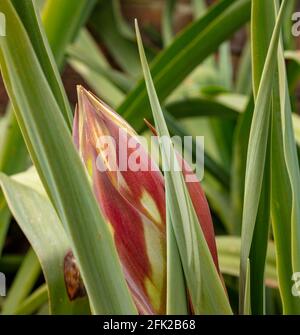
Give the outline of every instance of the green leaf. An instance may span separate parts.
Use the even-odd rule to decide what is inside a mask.
[[[219,183],[213,178],[206,173],[204,180],[202,181],[202,185],[209,201],[210,206],[212,210],[221,220],[222,224],[226,231],[230,233],[234,232],[233,221],[232,223],[231,218],[230,197],[228,191]]]
[[[215,117],[226,118],[236,118],[240,111],[232,105],[235,98],[239,104],[239,108],[244,103],[240,97],[232,96],[228,97],[228,96],[223,95],[212,98],[205,96],[198,96],[197,98],[193,98],[176,100],[166,104],[165,108],[167,109],[170,114],[176,118],[181,118],[201,116]]]
[[[204,14],[207,9],[206,6],[205,0],[192,0],[192,4],[194,12],[194,17],[197,18]]]
[[[0,154],[0,171],[10,174],[18,173],[29,164],[28,156],[24,141],[22,137],[12,109],[10,105],[9,106],[4,119],[2,119],[3,123],[2,122],[3,128],[1,129]],[[9,210],[7,206],[2,192],[0,190],[0,259],[6,236],[8,230],[11,217]]]
[[[249,77],[252,71],[251,64],[251,49],[249,41],[247,41],[242,53],[240,63],[237,72],[236,87],[236,91],[239,93],[249,95],[251,92],[251,85],[252,79],[251,77],[249,81]]]
[[[121,0],[112,0],[114,15],[116,23],[117,26],[120,33],[126,38],[131,39],[133,40],[135,37],[134,31],[133,30],[129,24],[123,16],[121,4]]]
[[[34,313],[35,312],[48,301],[48,291],[46,283],[37,289],[27,298],[19,305],[16,311],[17,316],[18,315],[30,315]]]
[[[0,266],[1,272],[6,273],[16,273],[23,260],[23,256],[22,255],[14,254],[4,254],[0,259]]]
[[[220,45],[219,52],[219,58],[220,56],[219,63],[220,82],[221,86],[222,86],[228,90],[232,89],[233,74],[232,63],[231,54],[230,43],[228,42],[224,42],[224,43]]]
[[[67,45],[80,27],[84,22],[86,15],[92,8],[94,0],[87,2],[84,1],[60,0],[58,6],[58,1],[48,0],[46,7],[46,13],[43,20],[50,42],[54,57],[61,69],[63,61],[63,54]],[[21,171],[29,165],[28,153],[15,116],[11,107],[9,107],[6,113],[7,121],[3,130],[2,137],[0,144],[0,171],[10,175]],[[59,83],[55,69],[51,68],[51,56],[45,54],[46,49],[44,45],[39,43],[45,41],[45,37],[40,35],[42,30],[38,21],[33,15],[34,13],[31,6],[31,1],[16,1],[17,6],[25,6],[29,10],[29,16],[38,30],[35,31],[30,29],[30,24],[27,25],[31,34],[31,40],[34,41],[36,51],[40,57],[40,61],[44,64],[44,70],[50,69],[50,73],[45,76],[52,79],[51,87],[56,91],[57,101],[60,101],[62,106],[66,104],[64,94],[57,90]],[[10,218],[10,214],[4,202],[2,195],[0,194],[1,211],[0,216],[0,250],[1,252],[9,224]],[[62,8],[68,9],[67,6],[72,6],[72,11],[69,10],[61,11]],[[19,12],[23,14],[28,14],[28,10]],[[66,105],[66,111],[65,115],[68,115],[68,106]],[[66,29],[61,29],[63,24]]]
[[[292,190],[285,160],[282,127],[282,121],[279,91],[278,73],[277,75],[277,81],[274,86],[273,104],[272,113],[272,167],[272,186],[271,190],[272,208],[272,226],[276,248],[278,268],[278,275],[280,287],[280,292],[284,314],[297,314],[300,312],[299,299],[291,294],[291,277],[293,272],[291,254],[292,256],[291,239],[292,241],[291,229],[292,195]],[[282,203],[284,197],[284,206],[281,205]]]
[[[9,104],[5,117],[5,125],[3,126],[2,135],[3,137],[0,143],[0,170],[8,174],[13,174],[19,172],[26,167],[26,162],[29,166],[29,161],[27,153],[25,149],[25,144],[20,132],[17,122],[16,122],[12,107]]]
[[[202,231],[181,172],[175,171],[173,163],[177,160],[173,145],[162,141],[160,143],[165,180],[167,208],[170,214],[170,220],[173,228],[187,285],[194,310],[196,314],[232,314],[231,309],[218,273],[214,264]],[[158,135],[161,137],[169,138],[169,134],[158,99],[147,63],[137,22],[135,22],[139,50],[148,93]],[[171,163],[167,162],[167,156],[171,157]],[[211,296],[211,292],[214,292],[214,297]],[[170,149],[170,156],[168,153]]]
[[[248,257],[247,263],[246,278],[245,293],[245,297],[243,314],[246,315],[250,315],[251,313],[251,293],[250,276],[250,261]]]
[[[211,129],[216,142],[218,151],[224,166],[229,169],[232,157],[233,136],[235,124],[232,120],[222,120],[218,118],[214,118],[209,120]],[[231,55],[230,44],[227,42],[225,42],[220,45],[219,50],[219,61],[216,66],[218,69],[218,76],[217,85],[219,85],[225,89],[229,91],[232,87],[233,73]]]
[[[0,258],[1,260],[1,256],[5,242],[6,236],[9,226],[11,216],[4,197],[2,192],[0,190]]]
[[[27,253],[18,271],[13,283],[8,292],[8,294],[4,302],[2,310],[2,314],[7,315],[11,314],[15,314],[17,309],[19,305],[27,296],[33,288],[40,274],[40,264],[33,250],[31,248]]]
[[[291,19],[293,14],[296,10],[297,9],[296,5],[297,1],[295,0],[289,0],[288,3],[287,8],[285,12],[285,16],[283,22],[283,39],[284,49],[294,49],[295,47],[295,39],[292,33],[291,34],[293,23],[294,25],[294,21]]]
[[[87,289],[93,313],[135,313],[135,309],[126,284],[110,231],[100,212],[83,166],[77,153],[68,130],[55,99],[40,66],[25,30],[11,4],[8,0],[0,2],[0,10],[7,16],[7,36],[0,39],[1,50],[0,55],[0,61],[3,79],[12,102],[29,151],[44,185],[72,242],[72,246]],[[99,282],[103,284],[99,288]]]
[[[76,36],[78,31],[87,19],[97,1],[93,0],[85,1],[87,0],[47,0],[47,1],[43,10],[43,22],[45,22],[45,32],[48,40],[53,52],[54,58],[58,64],[63,64],[66,47]]]
[[[139,60],[137,51],[135,46],[135,42],[126,38],[119,32],[113,7],[112,1],[104,1],[99,4],[96,11],[93,12],[91,19],[92,27],[97,33],[101,40],[105,45],[114,59],[121,68],[128,74],[132,77],[135,78],[140,76]]]
[[[274,79],[276,60],[276,55],[284,10],[286,5],[286,1],[284,1],[280,10],[272,36],[260,82],[258,80],[260,73],[256,73],[253,77],[254,83],[259,82],[259,87],[255,103],[249,139],[245,180],[245,187],[243,211],[242,226],[242,243],[243,247],[241,251],[241,256],[240,295],[240,312],[242,312],[244,307],[247,261],[249,257],[254,234],[256,218],[259,210],[260,196],[262,189],[266,159],[269,134],[270,112],[270,96]]]
[[[273,92],[272,117],[272,202],[272,220],[274,236],[278,261],[278,274],[284,313],[293,314],[298,314],[300,306],[299,299],[291,294],[290,281],[293,273],[298,271],[299,267],[299,204],[299,166],[296,148],[296,144],[293,131],[291,105],[288,89],[286,70],[282,47],[280,42],[277,59],[278,63]],[[285,199],[285,206],[280,206],[283,194]]]
[[[165,47],[169,45],[172,41],[173,37],[173,14],[175,10],[176,6],[176,0],[166,0],[164,6],[164,8],[162,18],[162,32],[163,42]]]
[[[229,174],[225,169],[206,153],[204,153],[204,159],[205,169],[213,176],[223,185],[226,187],[229,187]],[[164,115],[171,134],[179,136],[184,140],[184,136],[188,136],[188,132],[167,112],[165,112]],[[195,162],[195,153],[198,150],[191,150],[190,151],[188,147],[187,150]],[[197,143],[193,140],[191,149],[197,147]]]
[[[97,94],[104,100],[111,105],[115,107],[123,101],[125,96],[124,92],[128,91],[130,87],[130,79],[126,76],[115,70],[113,70],[105,59],[94,40],[86,30],[82,30],[79,34],[75,42],[70,46],[69,46],[67,51],[68,55],[68,61],[75,71],[82,76],[82,77]]]
[[[299,50],[287,50],[289,51],[285,51],[284,55],[287,62],[287,74],[289,86],[291,92],[295,89],[299,79],[300,73],[300,54]]]
[[[224,274],[231,275],[239,278],[240,257],[241,241],[240,237],[226,235],[228,236],[217,236],[216,239],[217,246],[221,272]],[[276,257],[275,244],[269,240],[268,246],[266,262],[265,278],[265,282],[267,286],[274,288],[278,288],[278,280],[276,262]]]
[[[31,286],[27,287],[24,282],[24,278],[28,277],[28,269],[33,274],[40,273],[40,263],[43,270],[49,291],[50,309],[52,314],[62,314],[87,313],[89,310],[85,300],[71,302],[67,294],[64,278],[63,265],[65,255],[71,249],[71,244],[56,213],[46,195],[34,169],[31,169],[26,172],[10,178],[0,173],[0,182],[11,210],[20,227],[26,236],[38,257],[39,263],[33,251],[27,256],[11,289],[12,295],[9,294],[4,306],[3,314],[7,314],[16,313],[19,307],[19,303],[24,301],[24,299],[31,290],[35,281],[30,281]],[[36,185],[35,189],[27,185]],[[26,265],[27,257],[30,264]]]
[[[280,45],[278,53],[278,74],[279,72],[278,82],[280,97],[280,103],[281,123],[283,139],[283,145],[285,161],[289,177],[291,189],[291,206],[292,204],[291,213],[291,230],[292,262],[293,272],[300,272],[300,174],[296,143],[293,129],[291,103],[289,93],[282,45]]]
[[[67,52],[69,60],[73,60],[85,65],[98,74],[103,77],[108,81],[115,85],[122,93],[126,93],[133,87],[134,81],[127,75],[117,70],[113,69],[106,59],[102,52],[99,48],[96,42],[87,30],[82,29],[77,38],[75,43],[68,47]],[[88,81],[92,84],[92,79]],[[85,71],[82,71],[83,76]]]
[[[157,56],[151,66],[151,71],[154,83],[161,101],[165,99],[183,80],[190,73],[208,56],[217,49],[219,44],[231,36],[231,34],[244,24],[249,19],[250,11],[250,0],[224,0],[219,2],[208,10],[207,14],[185,29],[173,42],[170,46]],[[141,81],[131,93],[122,105],[119,107],[118,112],[127,119],[130,124],[139,131],[143,126],[143,118],[148,118],[151,114],[147,97],[145,82]],[[139,114],[139,118],[135,117]]]
[[[167,219],[167,283],[167,315],[188,315],[189,308],[188,307],[188,298],[186,292],[186,286],[183,269],[177,244],[173,228],[171,221],[171,216],[168,210]]]
[[[32,1],[20,1],[14,0],[13,3],[16,10],[26,30],[31,42],[33,48],[41,66],[45,74],[47,74],[47,80],[64,117],[70,129],[72,128],[73,119],[71,109],[58,71],[45,34],[37,12]]]
[[[248,143],[250,131],[253,112],[254,107],[253,98],[250,98],[247,106],[243,114],[239,118],[235,129],[234,138],[233,157],[231,169],[231,191],[230,195],[231,209],[230,217],[232,222],[232,226],[233,228],[232,233],[239,235],[241,234],[242,218],[243,205],[244,187],[247,153]]]
[[[264,286],[264,282],[265,262],[267,243],[269,232],[270,210],[270,151],[268,146],[266,157],[261,195],[259,199],[259,204],[251,246],[249,258],[251,266],[251,276],[250,280],[251,288],[251,309],[253,314],[263,314],[265,309]],[[231,217],[235,227],[234,232],[240,235],[242,217],[244,188],[244,184],[246,165],[246,156],[248,148],[248,142],[253,112],[253,100],[251,96],[248,106],[243,116],[241,116],[236,129],[235,137],[234,158],[232,168],[232,190],[231,194],[232,208],[232,213]],[[251,33],[251,44],[253,75],[253,90],[256,97],[266,56],[274,25],[275,18],[270,23],[270,9],[273,0],[266,1],[252,1],[252,8]],[[249,74],[245,73],[248,78],[249,83]],[[260,33],[264,30],[264,34]],[[245,307],[241,306],[241,309]]]
[[[300,116],[297,114],[292,114],[293,128],[294,129],[295,139],[298,146],[300,146]]]

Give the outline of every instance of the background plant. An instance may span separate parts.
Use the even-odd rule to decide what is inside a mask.
[[[0,196],[0,271],[9,274],[9,289],[7,297],[1,300],[2,314],[47,313],[48,304],[52,314],[96,313],[101,314],[136,314],[137,310],[125,281],[117,252],[104,213],[100,211],[82,163],[72,142],[71,133],[74,106],[70,104],[59,74],[68,63],[96,94],[110,105],[139,133],[148,134],[143,119],[154,120],[158,135],[205,135],[205,177],[202,184],[209,202],[214,224],[220,267],[228,293],[228,299],[212,264],[211,257],[181,176],[174,173],[165,173],[167,229],[167,313],[187,313],[185,287],[189,289],[195,313],[299,314],[300,298],[292,295],[292,273],[299,272],[300,182],[298,155],[299,135],[299,120],[295,95],[300,65],[295,41],[291,36],[291,16],[295,9],[295,1],[259,0],[222,0],[209,7],[201,0],[188,2],[194,14],[194,20],[175,36],[173,20],[181,5],[179,1],[164,0],[161,34],[138,20],[142,29],[145,52],[138,32],[138,47],[132,23],[124,20],[119,1],[52,0],[36,1],[1,0],[0,11],[6,15],[7,37],[0,37],[0,62],[2,77],[11,102],[0,121],[0,181],[2,189]],[[74,253],[88,296],[70,301],[66,291],[62,266],[65,255],[71,248]],[[241,28],[248,38],[237,66],[233,65],[229,39]],[[26,253],[14,251],[15,220],[31,245]],[[194,277],[186,252],[191,245],[196,245],[191,256],[199,274]],[[186,236],[185,224],[193,232],[188,244],[180,243],[180,236]],[[174,292],[181,292],[181,307],[175,309]],[[170,255],[174,255],[178,263],[170,264]],[[6,245],[13,238],[12,252]],[[215,292],[214,298],[208,298],[210,290]]]

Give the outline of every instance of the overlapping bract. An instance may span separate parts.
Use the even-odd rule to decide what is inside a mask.
[[[100,100],[82,87],[78,87],[78,106],[75,114],[73,134],[74,140],[92,181],[94,191],[101,209],[110,225],[125,276],[140,314],[164,314],[166,310],[166,217],[164,180],[162,174],[139,141],[136,133],[123,119]],[[209,208],[203,191],[199,183],[188,183],[187,185],[202,229],[218,271],[218,261],[212,221]],[[183,174],[191,174],[189,166],[184,162]],[[132,168],[128,161],[136,164],[139,168]]]

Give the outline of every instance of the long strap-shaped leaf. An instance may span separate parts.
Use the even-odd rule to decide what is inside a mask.
[[[229,235],[222,236],[217,236],[216,239],[217,244],[220,267],[222,273],[231,275],[239,277],[240,254],[241,242],[240,237]],[[269,240],[268,247],[267,257],[266,264],[266,271],[265,282],[267,286],[277,288],[278,284],[276,261],[275,243]]]
[[[0,10],[7,16],[7,37],[0,38],[0,61],[2,73],[6,87],[14,107],[16,115],[28,148],[46,189],[72,241],[75,255],[77,257],[90,300],[93,313],[124,314],[135,313],[135,309],[126,284],[122,272],[111,234],[99,210],[83,166],[72,142],[68,129],[45,77],[24,29],[10,1],[4,0],[0,4]]]
[[[26,297],[32,290],[41,272],[40,264],[35,253],[31,248],[24,257],[21,265],[18,271],[10,288],[3,304],[1,314],[6,315],[16,314],[15,313],[19,305]]]
[[[88,17],[97,1],[93,0],[85,1],[87,0],[48,0],[43,11],[43,22],[46,22],[45,27],[45,32],[48,40],[53,52],[55,60],[59,64],[63,64],[66,48],[66,47],[77,35],[77,33]]]
[[[163,100],[181,83],[183,79],[195,69],[204,59],[218,48],[219,44],[229,38],[232,33],[241,26],[246,23],[250,16],[250,0],[221,0],[214,6],[202,17],[197,21],[188,27],[174,40],[170,46],[155,58],[151,67],[151,71],[153,79],[159,98]],[[147,95],[144,79],[136,87],[124,102],[118,109],[118,113],[124,116],[131,125],[138,130],[143,127],[143,117],[147,118],[151,115]],[[136,118],[137,113],[140,117]]]
[[[173,163],[177,160],[173,146],[163,141],[160,143],[161,149],[163,166],[165,175],[165,182],[167,203],[170,214],[171,222],[174,232],[189,292],[191,297],[193,308],[196,314],[231,314],[231,309],[222,283],[213,261],[202,231],[181,172],[175,171]],[[139,50],[151,106],[157,131],[159,136],[169,138],[169,134],[154,86],[142,44],[140,33],[136,21],[136,28]],[[169,150],[172,163],[168,164],[167,160]]]
[[[265,265],[267,249],[267,244],[269,236],[270,218],[270,181],[271,177],[270,168],[270,136],[269,134],[264,169],[264,173],[263,177],[258,209],[253,236],[251,243],[251,249],[249,257],[250,266],[249,267],[249,282],[251,289],[251,312],[254,314],[264,314],[265,310],[265,289],[264,285]],[[269,12],[274,0],[264,0],[266,1],[252,0],[251,31],[251,45],[253,77],[253,91],[254,99],[256,99],[263,70],[275,23],[276,15]],[[251,126],[251,121],[247,123],[248,128],[244,135],[247,139],[247,145]],[[250,110],[251,116],[253,115],[253,110]],[[244,169],[247,167],[245,161]],[[264,30],[264,34],[260,33]],[[247,147],[245,148],[247,153]]]
[[[276,23],[272,37],[259,87],[252,120],[248,147],[245,183],[244,204],[243,208],[242,231],[242,238],[240,286],[240,312],[243,312],[246,278],[247,264],[247,260],[249,256],[259,204],[260,194],[262,189],[262,185],[268,139],[269,135],[270,105],[270,97],[274,78],[276,63],[276,57],[280,32],[284,10],[288,1],[284,0],[277,18]]]
[[[139,60],[137,51],[135,47],[135,41],[125,38],[124,37],[118,28],[118,22],[117,24],[118,15],[116,15],[116,8],[113,3],[115,0],[113,1],[103,1],[100,3],[97,11],[94,11],[91,17],[91,23],[95,32],[97,33],[101,40],[105,45],[109,52],[117,63],[121,68],[121,69],[132,77],[135,78],[140,76]]]
[[[286,137],[290,131],[290,119],[291,111],[289,98],[285,96],[286,85],[285,78],[285,65],[282,59],[281,46],[278,51],[278,65],[273,89],[272,106],[271,160],[272,164],[271,182],[272,216],[272,225],[276,249],[278,279],[284,314],[300,314],[300,301],[298,297],[294,297],[291,293],[291,278],[293,273],[292,256],[292,240],[294,235],[292,232],[292,217],[293,213],[292,209],[296,200],[297,194],[293,192],[292,188],[297,188],[297,177],[292,179],[289,175],[288,166],[293,166],[297,161],[290,156],[288,158],[285,153]],[[272,3],[272,9],[275,13],[278,11]],[[290,150],[295,143],[291,142],[288,145]],[[284,197],[284,207],[282,203]]]
[[[48,287],[50,310],[52,314],[62,314],[89,313],[89,309],[86,300],[76,300],[70,301],[67,292],[65,284],[63,267],[65,255],[70,251],[71,245],[59,219],[44,191],[34,168],[10,178],[0,173],[0,183],[3,188],[5,194],[11,210],[15,218],[34,249],[37,255],[31,250],[29,256],[31,260],[30,265],[40,273],[40,265],[36,261],[36,255],[40,261]],[[10,297],[10,303],[5,302],[3,314],[8,314],[15,313],[22,302],[20,299],[28,295],[21,295],[16,290],[12,290],[13,294]],[[28,293],[32,290],[31,286],[29,292],[26,291],[26,286],[24,282],[24,274],[20,270],[18,274],[19,280],[13,285],[18,285],[19,282],[20,289]],[[28,266],[26,269],[28,273]]]
[[[296,143],[293,129],[291,104],[288,87],[286,71],[283,50],[282,44],[281,43],[278,52],[278,82],[280,101],[281,129],[284,155],[287,171],[289,176],[291,191],[291,249],[292,255],[291,259],[293,271],[295,273],[300,271],[300,174]],[[296,307],[300,308],[300,303],[298,303]]]
[[[291,226],[292,248],[292,261],[294,272],[300,272],[300,179],[299,166],[295,139],[293,131],[291,107],[285,72],[285,65],[282,50],[281,48],[279,56],[279,71],[281,107],[282,128],[284,147],[284,152],[291,185],[292,191],[292,217]]]
[[[74,37],[81,26],[85,21],[87,15],[95,4],[95,0],[91,0],[87,2],[84,0],[59,0],[59,8],[57,1],[49,0],[44,11],[43,22],[49,39],[50,45],[59,68],[63,66],[63,56],[67,45],[72,37]],[[11,106],[7,111],[8,121],[6,125],[3,129],[4,136],[0,143],[0,170],[5,173],[12,174],[22,171],[28,162],[28,154],[17,122]],[[33,26],[40,31],[40,35],[36,29],[28,30],[31,34],[31,41],[34,47],[40,62],[44,65],[43,67],[48,81],[67,120],[70,120],[67,103],[65,100],[64,93],[59,91],[61,84],[55,73],[55,69],[51,68],[51,56],[47,56],[47,50],[42,44],[45,39],[41,36],[42,30],[38,24],[38,20],[33,17],[34,12],[32,4],[32,1],[16,1],[13,3],[19,7],[19,12],[23,15],[22,19],[26,17],[34,20],[26,26],[30,27]],[[5,236],[9,225],[10,215],[1,193],[0,196],[0,255],[3,245]],[[24,5],[27,10],[24,10]]]
[[[16,10],[24,26],[31,41],[31,43],[38,58],[43,71],[47,74],[47,80],[57,101],[63,115],[70,129],[71,129],[73,119],[71,110],[66,93],[64,90],[62,82],[52,54],[48,42],[37,13],[34,4],[32,0],[28,1],[20,1],[14,0],[13,3]]]
[[[186,285],[183,270],[176,239],[171,221],[171,215],[169,210],[167,216],[167,278],[167,314],[176,315],[187,315],[189,310],[188,305],[188,301],[186,289]],[[170,207],[167,204],[166,208]]]
[[[251,260],[247,259],[246,280],[245,291],[244,307],[243,314],[246,315],[250,315],[251,313],[251,295],[250,278],[250,261]]]

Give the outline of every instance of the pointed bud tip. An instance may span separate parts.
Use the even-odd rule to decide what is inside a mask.
[[[78,95],[84,93],[82,92],[86,89],[81,85],[78,85],[76,86],[77,92]]]
[[[77,92],[78,102],[83,98],[88,100],[92,105],[97,105],[98,108],[103,112],[107,112],[110,108],[106,103],[99,98],[92,92],[88,90],[81,85],[77,85]]]

